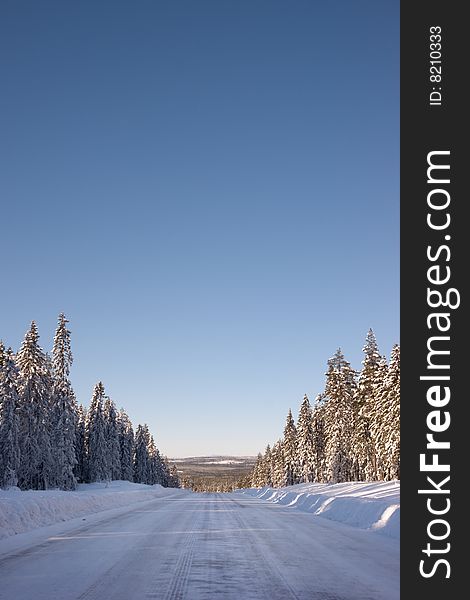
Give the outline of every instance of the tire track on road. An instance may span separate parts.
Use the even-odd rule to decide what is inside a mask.
[[[137,573],[149,558],[149,547],[148,542],[158,535],[160,529],[155,529],[147,532],[139,538],[145,542],[143,544],[137,540],[133,548],[132,548],[105,571],[101,574],[99,578],[80,595],[76,600],[100,600],[111,597],[115,600],[122,598],[126,600],[136,594],[139,597],[138,589],[145,583],[141,580],[134,580],[133,587],[132,596],[129,596],[129,593],[120,583],[123,579],[126,584],[129,573]],[[157,506],[159,519],[163,518],[166,512],[173,514],[173,510],[172,502],[168,502],[161,506]],[[161,598],[161,594],[153,597]],[[160,525],[160,520],[156,525]]]
[[[241,511],[237,510],[231,513],[239,528],[245,534],[244,538],[247,542],[253,555],[258,559],[258,563],[253,566],[258,571],[260,579],[263,581],[262,592],[266,600],[301,600],[301,598],[295,590],[286,579],[278,567],[271,558],[267,555],[259,541],[245,520],[241,515]],[[239,503],[229,496],[230,501],[241,509],[242,505]]]
[[[203,518],[207,511],[194,511],[194,516],[189,524],[187,532],[179,543],[181,550],[172,575],[164,595],[162,594],[162,590],[158,590],[159,581],[154,581],[151,585],[152,589],[147,592],[146,597],[150,598],[166,600],[182,600],[185,596],[188,586],[189,578],[194,556],[194,550],[198,537],[200,537],[200,529],[204,529],[203,522]],[[204,520],[207,522],[208,517]]]
[[[254,533],[247,525],[243,519],[252,511],[247,511],[242,518],[241,513],[235,513],[236,518],[240,525],[245,524],[250,539],[250,543],[258,552],[260,558],[267,567],[286,587],[292,595],[290,597],[299,600],[350,600],[353,598],[356,600],[360,597],[356,595],[350,596],[351,595],[338,594],[333,591],[329,591],[325,589],[320,582],[316,589],[303,590],[297,590],[292,586],[284,575],[279,565],[279,561],[273,557],[273,552],[264,546]],[[361,592],[360,600],[376,600],[374,597],[367,593]],[[243,507],[257,510],[264,507],[262,505],[252,504],[251,502]],[[242,506],[240,502],[235,500],[229,496],[230,500],[236,504]],[[279,596],[287,598],[288,596]],[[277,599],[277,596],[272,597]]]

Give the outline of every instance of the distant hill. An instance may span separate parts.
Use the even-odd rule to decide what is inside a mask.
[[[252,469],[256,461],[256,456],[237,456],[216,455],[212,456],[202,456],[194,457],[172,458],[169,459],[170,464],[175,464],[180,475],[188,477],[198,477],[237,478],[247,475]]]

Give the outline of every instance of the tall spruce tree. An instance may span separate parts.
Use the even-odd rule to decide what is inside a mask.
[[[316,459],[314,445],[314,437],[312,417],[312,411],[308,397],[305,394],[300,408],[297,424],[296,453],[296,463],[299,475],[299,482],[307,483],[314,481],[316,468],[315,461]]]
[[[273,483],[272,482],[272,454],[270,445],[269,443],[266,447],[261,466],[262,473],[261,477],[263,482],[262,485],[272,487]]]
[[[315,467],[314,474],[314,481],[321,483],[326,483],[328,480],[328,476],[326,468],[326,439],[325,416],[325,409],[322,395],[318,395],[312,413],[312,422],[314,454],[314,463]]]
[[[263,455],[259,452],[252,472],[251,483],[252,487],[258,488],[264,486],[263,475]]]
[[[52,390],[52,378],[46,357],[38,343],[39,335],[34,320],[17,355],[17,365],[19,369],[19,400],[21,464],[19,471],[19,484],[22,489],[48,489],[53,479],[53,469],[50,432],[49,428],[51,417],[50,410]]]
[[[281,487],[284,483],[284,462],[283,447],[282,440],[277,440],[272,449],[271,454],[271,461],[272,483],[274,487]]]
[[[133,466],[134,444],[134,434],[132,424],[126,412],[122,408],[118,414],[119,436],[121,471],[121,480],[133,481],[134,473]]]
[[[326,400],[325,407],[326,437],[327,437],[326,456],[328,480],[336,483],[349,481],[353,480],[353,466],[354,462],[353,449],[353,439],[355,418],[353,401],[356,387],[355,372],[345,359],[341,349],[338,349],[334,356],[328,360],[328,369],[326,376],[325,396]]]
[[[149,435],[148,440],[147,453],[148,451],[148,470],[147,479],[145,483],[152,485],[159,483],[162,483],[163,476],[161,465],[161,460],[160,455],[156,447],[154,439],[152,435]]]
[[[360,373],[354,399],[356,423],[354,434],[354,455],[355,468],[354,479],[372,481],[377,479],[376,451],[371,430],[371,421],[376,410],[376,386],[382,374],[382,360],[373,330],[369,329],[363,349],[364,357],[362,363],[363,367]]]
[[[54,466],[53,473],[53,484],[63,490],[72,490],[76,488],[75,467],[77,463],[76,448],[77,410],[75,396],[69,379],[70,369],[73,359],[71,349],[70,332],[67,328],[68,321],[62,312],[58,319],[58,324],[55,334],[52,355],[53,385],[51,416],[51,433],[53,462]]]
[[[11,347],[7,352],[3,354],[0,369],[0,487],[5,488],[16,486],[18,482],[18,473],[20,466],[20,456],[19,433],[17,409],[18,405],[18,372],[14,362]]]
[[[297,472],[296,453],[297,433],[291,409],[289,409],[284,430],[283,446],[284,466],[284,480],[283,485],[292,485],[297,483]]]
[[[108,459],[109,463],[108,466],[111,480],[117,480],[121,479],[121,464],[120,449],[119,434],[118,415],[113,401],[108,397],[106,397],[104,405],[104,418],[106,426],[106,438]]]
[[[385,476],[383,469],[383,463],[381,459],[380,440],[377,436],[379,432],[376,429],[374,424],[378,422],[382,422],[383,415],[381,414],[382,408],[380,404],[381,397],[381,393],[388,375],[389,367],[385,356],[381,356],[373,386],[373,391],[374,403],[373,408],[370,412],[369,417],[369,428],[374,450],[374,459],[375,471],[374,476],[375,480],[384,480]]]
[[[86,437],[86,409],[80,404],[77,410],[76,441],[75,449],[76,455],[75,476],[78,482],[87,482],[87,460]]]
[[[2,340],[0,340],[0,367],[1,369],[3,365],[5,360],[6,352],[4,344]]]
[[[150,461],[148,449],[150,443],[150,439],[148,427],[145,423],[144,425],[138,424],[135,435],[134,458],[134,481],[137,483],[147,483],[150,477]]]
[[[170,476],[170,467],[167,455],[162,457],[161,456],[158,450],[157,451],[158,454],[161,458],[161,462],[163,469],[163,478],[162,485],[163,487],[167,487],[169,486]]]
[[[400,347],[396,344],[392,350],[389,367],[382,383],[377,385],[378,408],[371,423],[371,429],[376,442],[379,470],[382,479],[391,480],[400,478]]]
[[[109,454],[106,436],[106,422],[104,416],[104,409],[105,391],[102,382],[98,382],[95,386],[90,406],[88,411],[85,432],[88,462],[87,470],[88,472],[88,481],[92,482],[109,481],[111,477]]]

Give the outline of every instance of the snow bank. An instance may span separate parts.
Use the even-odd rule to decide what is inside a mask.
[[[291,507],[352,526],[377,532],[395,538],[400,538],[400,485],[399,481],[370,483],[360,482],[333,484],[300,484],[283,488],[267,488],[247,489],[242,492],[263,500]]]
[[[121,507],[135,503],[184,492],[173,488],[164,488],[158,484],[153,486],[122,481],[113,481],[108,484],[104,483],[80,484],[76,491],[62,491],[58,490],[40,491],[22,491],[17,488],[6,490],[0,490],[0,539],[9,536],[28,531],[35,528],[114,508]]]

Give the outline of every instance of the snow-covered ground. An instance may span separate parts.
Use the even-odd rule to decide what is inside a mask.
[[[186,493],[182,490],[166,489],[159,485],[153,486],[133,483],[126,481],[113,481],[108,484],[104,483],[81,484],[76,491],[68,492],[58,490],[40,491],[21,491],[17,488],[8,490],[0,490],[0,539],[6,537],[25,532],[43,526],[106,510],[130,505],[164,496]]]
[[[384,534],[398,539],[400,535],[400,485],[399,481],[370,483],[360,482],[333,484],[300,484],[283,488],[263,488],[243,490],[244,493],[263,500],[290,507],[338,522]]]
[[[79,485],[77,491],[65,492],[56,490],[23,492],[17,489],[7,490],[0,490],[0,539],[43,526],[110,509],[127,506],[161,497],[189,494],[186,490],[165,489],[158,485],[151,486],[123,481],[114,481],[108,484],[100,483]],[[335,521],[398,538],[400,533],[400,482],[356,483],[337,484],[301,484],[284,488],[263,488],[242,490],[237,494],[245,494],[269,502],[293,508]]]

